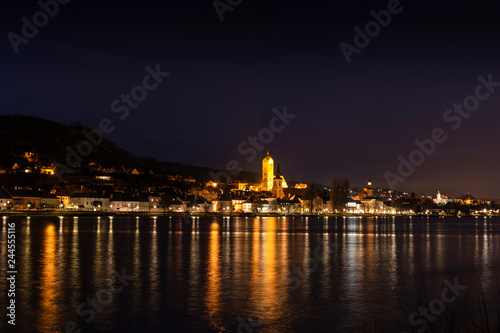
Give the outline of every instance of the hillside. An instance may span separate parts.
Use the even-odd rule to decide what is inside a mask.
[[[18,115],[0,116],[0,168],[10,170],[15,163],[26,164],[25,152],[34,152],[40,164],[50,166],[53,161],[66,164],[67,146],[75,148],[79,142],[86,139],[82,131],[84,127],[66,125],[40,118]],[[91,154],[83,159],[81,165],[86,166],[93,162],[104,168],[127,169],[136,169],[148,172],[152,169],[155,173],[191,177],[201,180],[209,180],[210,171],[218,172],[218,170],[183,164],[160,161],[148,158],[139,158],[109,140],[104,139],[101,144],[94,146]],[[259,182],[260,174],[243,171],[239,178]]]
[[[16,115],[14,116],[4,116],[0,117],[0,140],[1,144],[0,153],[0,166],[4,168],[10,168],[14,163],[23,161],[25,152],[34,152],[41,162],[48,165],[55,161],[65,164],[67,144],[74,147],[81,141],[86,139],[82,133],[80,128],[61,124],[51,121],[33,117]],[[142,161],[117,145],[107,140],[103,140],[101,144],[94,147],[91,155],[84,159],[84,162],[98,161],[104,167],[118,166],[133,167],[141,167]]]

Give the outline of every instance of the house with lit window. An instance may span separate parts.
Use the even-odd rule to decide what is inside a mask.
[[[252,200],[248,200],[242,203],[242,212],[245,213],[255,213],[257,212],[258,204],[256,201]]]
[[[61,204],[60,200],[56,195],[48,193],[42,193],[41,198],[41,208],[50,210],[57,209],[61,209],[60,204]]]
[[[214,210],[213,205],[212,203],[202,196],[198,195],[188,196],[186,203],[186,207],[189,212],[211,212]]]
[[[157,193],[150,193],[148,196],[149,211],[154,212],[159,212],[163,211],[163,208],[161,206],[161,195]]]
[[[92,193],[76,193],[70,196],[67,208],[76,210],[95,211],[110,211],[110,198],[106,194]]]
[[[349,199],[346,204],[346,209],[348,213],[354,214],[358,214],[365,211],[363,209],[363,204],[362,202],[357,200]]]
[[[59,199],[60,203],[60,208],[65,208],[69,207],[69,202],[70,196],[68,195],[58,195],[57,198]]]
[[[228,188],[227,187],[219,197],[217,203],[217,211],[220,212],[225,213],[229,213],[233,212],[234,207],[233,206],[230,189]],[[242,201],[241,204],[243,203]]]
[[[54,175],[54,169],[51,167],[41,167],[40,169],[40,173],[43,174],[50,175]]]
[[[187,212],[188,209],[187,206],[189,202],[189,200],[183,196],[178,196],[174,198],[173,199],[172,203],[170,206],[170,210],[174,212]]]
[[[28,189],[17,189],[19,188],[9,191],[12,197],[13,203],[13,209],[17,210],[34,209],[41,209],[41,192],[36,190]]]
[[[367,197],[359,201],[362,203],[363,207],[363,212],[369,214],[383,214],[393,211],[387,207],[382,200],[372,197]]]
[[[113,192],[110,197],[110,210],[114,212],[134,212],[149,211],[149,199],[145,199],[147,204],[144,204],[144,197],[141,202],[141,198],[138,194],[132,195],[126,194],[118,192]]]

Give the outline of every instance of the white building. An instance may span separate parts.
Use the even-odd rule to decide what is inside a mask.
[[[150,201],[149,196],[139,195],[140,194],[130,195],[124,194],[119,192],[111,193],[110,204],[110,210],[114,212],[150,212]]]
[[[103,195],[98,194],[94,193],[76,193],[69,197],[68,209],[92,211],[110,211],[110,198]]]
[[[436,199],[433,199],[433,202],[438,205],[445,205],[449,203],[454,202],[454,200],[453,199],[449,199],[445,196],[442,196],[440,192],[438,190],[437,194]]]
[[[154,212],[162,212],[163,210],[161,206],[161,202],[162,198],[161,198],[160,194],[154,193],[150,193],[148,199],[149,207],[149,211]]]
[[[367,198],[360,200],[363,205],[363,213],[372,214],[380,214],[393,213],[393,210],[386,206],[383,201],[380,200],[376,198],[371,197],[367,197]]]

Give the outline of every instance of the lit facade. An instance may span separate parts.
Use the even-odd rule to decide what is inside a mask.
[[[448,199],[448,197],[441,195],[440,191],[438,191],[436,197],[436,199],[433,199],[433,202],[438,205],[446,205],[446,204],[454,202],[454,200],[452,199]]]
[[[281,199],[284,198],[284,194],[283,187],[284,179],[280,172],[279,163],[277,165],[277,170],[276,174],[274,178],[272,192],[273,197]]]
[[[267,151],[267,156],[263,159],[262,164],[262,191],[271,191],[273,187],[274,173],[274,162],[272,158],[269,154],[269,151]]]
[[[278,186],[283,189],[284,188],[288,188],[287,184],[284,177],[279,172],[279,165],[276,175],[274,169],[274,161],[270,155],[268,150],[266,155],[262,162],[262,178],[261,191],[273,191],[274,187]],[[278,182],[276,178],[280,178]]]

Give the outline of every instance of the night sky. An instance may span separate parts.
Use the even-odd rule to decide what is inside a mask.
[[[369,12],[387,9],[388,1],[323,1],[306,2],[244,0],[231,11],[225,11],[222,23],[211,0],[157,2],[72,1],[59,7],[59,12],[15,53],[7,35],[10,31],[21,36],[22,16],[31,20],[41,8],[36,1],[11,1],[2,7],[0,25],[3,35],[0,45],[0,113],[31,115],[69,124],[78,121],[94,129],[104,117],[112,119],[117,128],[106,137],[137,155],[222,169],[233,158],[245,169],[259,172],[265,149],[249,163],[238,151],[239,144],[269,125],[275,108],[297,116],[266,145],[287,180],[329,184],[333,178],[347,177],[353,186],[363,186],[370,177],[376,187],[388,187],[384,172],[397,173],[399,155],[407,158],[416,147],[414,141],[429,138],[434,128],[442,128],[448,137],[397,189],[428,194],[462,195],[468,192],[480,198],[500,198],[500,150],[500,88],[487,99],[455,130],[442,119],[445,111],[475,92],[480,74],[500,82],[500,4],[496,1],[401,1],[399,14],[393,14],[391,22],[347,63],[339,45],[343,42],[354,45],[355,27],[365,28],[366,23],[375,20]],[[169,74],[124,120],[110,108],[113,101],[142,83],[146,66],[157,66]]]

